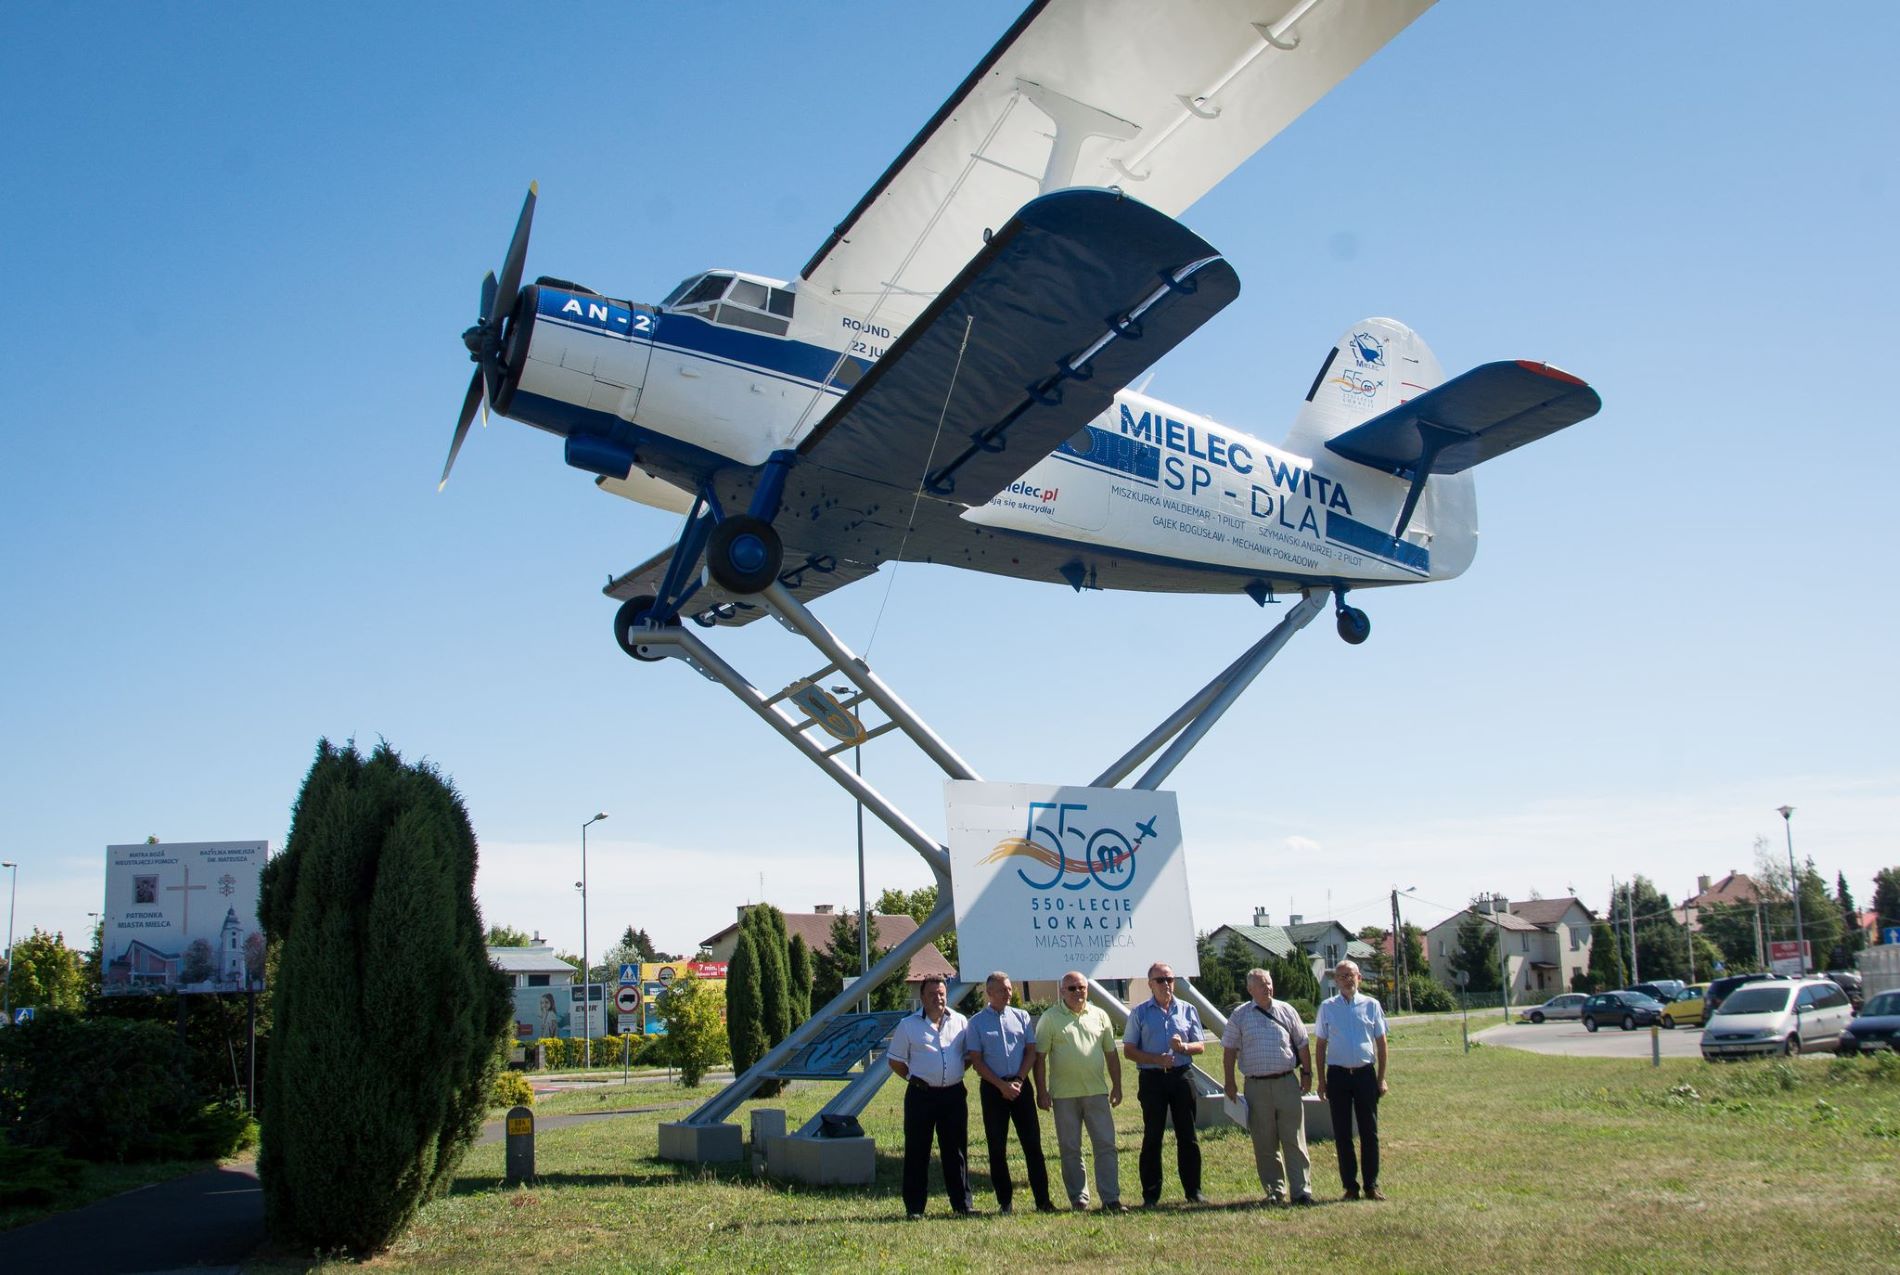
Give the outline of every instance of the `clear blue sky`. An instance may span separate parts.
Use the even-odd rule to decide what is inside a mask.
[[[0,857],[20,861],[18,923],[85,935],[110,842],[268,838],[278,847],[317,738],[379,740],[439,764],[463,790],[480,834],[486,916],[579,947],[578,825],[589,816],[594,951],[630,922],[685,950],[759,896],[792,910],[854,897],[851,804],[724,695],[681,666],[637,667],[615,650],[600,584],[669,541],[675,518],[598,494],[548,436],[505,421],[472,437],[445,494],[434,487],[470,367],[459,341],[532,178],[542,195],[528,267],[639,300],[719,264],[790,277],[1014,16],[1015,4],[466,6],[424,14],[364,6],[10,5],[0,12],[3,441],[0,469]],[[1688,5],[1471,3],[1436,8],[1184,218],[1239,269],[1243,297],[1160,367],[1152,393],[1278,440],[1329,341],[1356,318],[1386,313],[1418,328],[1451,371],[1499,357],[1543,358],[1591,379],[1606,402],[1600,417],[1479,471],[1482,551],[1461,581],[1368,596],[1374,636],[1355,650],[1313,625],[1177,774],[1198,926],[1291,912],[1377,923],[1389,886],[1417,886],[1426,925],[1481,890],[1606,898],[1610,876],[1642,872],[1679,898],[1699,874],[1746,868],[1792,802],[1796,849],[1867,899],[1875,869],[1900,861],[1891,544],[1899,454],[1893,325],[1897,7],[1851,2],[1804,14]],[[1098,594],[906,566],[838,594],[820,612],[992,779],[1083,782],[1276,618],[1243,600]],[[933,830],[942,826],[936,773],[875,745],[866,771]],[[770,687],[816,664],[759,624],[721,646]],[[871,889],[928,880],[915,855],[872,825]]]

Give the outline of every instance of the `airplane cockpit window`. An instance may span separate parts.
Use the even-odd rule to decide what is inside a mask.
[[[714,317],[714,323],[780,336],[785,336],[789,329],[790,293],[753,280],[735,279]],[[773,303],[779,295],[787,299],[781,306]]]
[[[660,304],[664,306],[672,306],[691,288],[703,278],[703,274],[698,274],[688,277],[667,294]]]
[[[710,273],[701,278],[696,284],[685,292],[675,304],[682,309],[705,305],[716,301],[722,296],[733,279],[732,274]]]

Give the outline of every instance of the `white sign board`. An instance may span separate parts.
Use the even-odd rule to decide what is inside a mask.
[[[103,914],[102,983],[106,995],[234,991],[263,986],[264,938],[257,916],[261,873],[268,855],[268,843],[261,840],[206,843],[158,843],[109,846]]]
[[[1199,973],[1176,797],[1171,793],[1045,785],[948,781],[945,792],[961,979],[980,982],[992,969],[1007,970],[1019,981],[1053,979],[1072,969],[1102,979],[1143,978],[1152,963],[1163,960],[1188,977]]]

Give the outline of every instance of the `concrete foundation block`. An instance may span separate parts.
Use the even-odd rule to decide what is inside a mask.
[[[1306,1136],[1309,1144],[1322,1141],[1331,1141],[1334,1135],[1330,1107],[1326,1101],[1312,1094],[1307,1094],[1302,1101]]]
[[[1206,1129],[1233,1123],[1226,1114],[1224,1108],[1224,1094],[1197,1094],[1196,1129]]]
[[[765,1143],[766,1173],[774,1178],[811,1185],[872,1185],[876,1174],[875,1142],[871,1137],[831,1138],[781,1136],[768,1138]]]
[[[736,1124],[724,1123],[695,1125],[682,1122],[661,1123],[658,1133],[660,1157],[665,1160],[688,1163],[738,1163],[744,1158],[744,1131]]]

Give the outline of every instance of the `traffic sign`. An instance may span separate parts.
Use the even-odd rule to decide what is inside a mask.
[[[1900,926],[1884,927],[1882,931],[1882,944],[1900,945]]]
[[[636,984],[626,984],[619,987],[616,994],[615,1005],[617,1012],[624,1015],[637,1014],[641,1007],[642,995],[640,987]]]
[[[20,1007],[14,1010],[14,1022],[16,1026],[24,1026],[35,1018],[35,1007]]]
[[[640,969],[638,963],[620,963],[619,968],[619,982],[624,985],[630,985],[637,984],[640,980]]]

